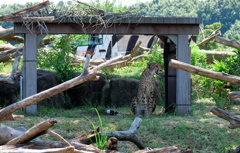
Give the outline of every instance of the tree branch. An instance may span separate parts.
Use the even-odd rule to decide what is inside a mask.
[[[41,135],[46,132],[46,131],[57,123],[58,122],[54,119],[49,119],[47,120],[42,122],[34,126],[27,131],[23,134],[22,135],[11,140],[6,144],[9,145],[22,144],[28,142],[33,139],[40,135]]]
[[[31,7],[26,8],[15,12],[8,15],[2,16],[0,16],[0,21],[10,21],[10,19],[18,18],[18,17],[34,12],[45,7],[49,6],[50,4],[50,2],[49,1],[45,1],[45,2],[40,3]]]
[[[230,125],[228,126],[231,130],[232,129],[240,128],[240,118],[236,117],[233,115],[219,108],[214,106],[214,107],[211,108],[210,112],[211,112],[215,115],[226,120],[230,122]]]
[[[126,141],[130,141],[137,145],[138,148],[140,149],[144,149],[145,147],[145,146],[141,140],[137,130],[139,129],[137,128],[139,128],[142,121],[142,119],[138,117],[137,116],[131,125],[128,131],[116,131],[106,132],[102,133],[105,134],[109,137],[115,137],[119,140]]]
[[[240,77],[224,73],[218,72],[213,71],[204,69],[196,66],[191,65],[186,63],[171,59],[169,63],[169,66],[173,68],[177,68],[188,72],[196,74],[207,77],[219,80],[224,81],[238,85],[240,85]]]
[[[215,37],[215,42],[220,43],[224,45],[232,47],[240,50],[240,42],[239,42],[235,40],[229,40],[222,37],[217,37],[219,36]]]

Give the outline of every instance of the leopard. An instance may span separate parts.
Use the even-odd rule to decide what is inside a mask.
[[[156,75],[160,76],[162,73],[162,69],[160,64],[158,63],[147,63],[147,68],[142,72],[139,85],[138,90],[137,96],[133,97],[131,103],[131,110],[133,114],[138,116],[142,115],[146,115],[146,116],[150,115],[155,111],[156,107],[156,100],[154,97],[154,92],[156,84],[155,81],[154,75]]]
[[[137,95],[132,98],[131,105],[131,110],[133,114],[138,116],[143,115],[150,115],[155,111],[156,107],[156,100],[154,97],[154,92],[156,84],[155,81],[154,75],[158,75],[159,76],[163,75],[164,77],[164,73],[162,71],[161,65],[158,63],[147,63],[147,67],[142,73],[140,79]],[[130,115],[128,114],[113,110],[108,110],[105,112],[109,115],[114,115],[118,116],[125,115]]]

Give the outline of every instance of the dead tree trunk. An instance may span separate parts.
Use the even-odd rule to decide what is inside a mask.
[[[192,73],[200,75],[211,78],[219,80],[228,82],[233,84],[240,85],[240,77],[231,75],[225,73],[217,72],[209,70],[204,69],[196,66],[191,65],[186,63],[171,59],[170,63],[169,61],[169,66],[175,68],[176,68]]]
[[[235,40],[229,40],[218,36],[216,37],[215,38],[215,42],[220,43],[224,45],[232,47],[240,50],[240,42],[239,42]]]

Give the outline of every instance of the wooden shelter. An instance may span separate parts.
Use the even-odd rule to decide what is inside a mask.
[[[71,20],[62,22],[52,21],[54,22],[45,22],[44,25],[48,30],[43,30],[39,24],[35,23],[28,27],[22,22],[14,22],[14,32],[17,34],[25,34],[25,44],[23,58],[23,99],[37,93],[37,74],[36,68],[37,46],[44,36],[48,34],[108,34],[131,35],[157,35],[164,41],[165,49],[164,53],[166,86],[166,105],[167,111],[175,109],[178,114],[189,114],[191,109],[191,81],[190,74],[182,70],[170,68],[168,65],[168,61],[172,58],[186,63],[190,63],[189,35],[190,36],[199,34],[199,26],[202,22],[202,18],[184,17],[179,18],[173,17],[137,17],[133,18],[124,18],[117,20],[109,21],[107,26],[99,23],[97,26],[92,26],[95,21],[90,18],[88,18],[83,21],[84,25],[72,22]],[[27,112],[35,114],[38,106],[35,104],[27,107]]]

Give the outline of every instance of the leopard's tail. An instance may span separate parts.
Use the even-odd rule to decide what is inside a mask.
[[[109,115],[123,115],[123,113],[121,112],[116,111],[112,110],[108,110],[105,112]]]

